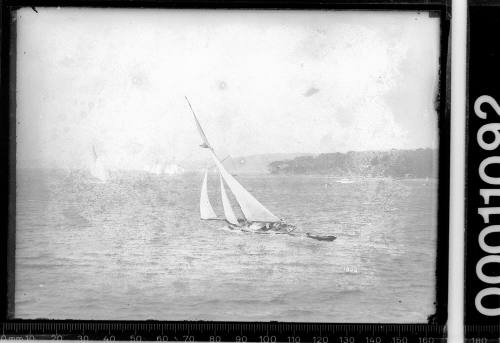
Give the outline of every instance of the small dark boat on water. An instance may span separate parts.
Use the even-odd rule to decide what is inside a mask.
[[[327,236],[313,235],[309,233],[306,233],[306,236],[309,238],[321,241],[332,241],[336,239],[336,236],[329,235]]]

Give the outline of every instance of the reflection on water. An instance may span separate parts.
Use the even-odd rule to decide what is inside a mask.
[[[223,230],[218,222],[199,221],[198,203],[202,174],[168,177],[131,174],[119,176],[107,183],[93,183],[82,173],[45,172],[20,170],[18,174],[17,203],[16,317],[29,318],[206,320],[353,322],[425,322],[428,315],[434,312],[436,229],[436,181],[371,179],[345,183],[329,177],[238,175],[243,185],[273,212],[298,226],[297,232],[336,235],[338,240],[326,242],[283,235],[261,235]],[[209,191],[216,213],[222,213],[217,177],[212,174],[209,179]]]

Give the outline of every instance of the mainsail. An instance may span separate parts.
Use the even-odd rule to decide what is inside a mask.
[[[216,155],[213,149],[210,145],[206,136],[186,96],[186,99],[193,114],[198,131],[204,144],[200,145],[204,148],[208,148],[219,170],[221,176],[227,184],[234,195],[246,219],[251,222],[278,222],[281,220],[266,208],[252,195],[229,173],[226,170]]]
[[[237,218],[233,210],[224,186],[224,182],[221,175],[219,173],[221,191],[222,203],[223,204],[224,214],[228,222],[235,225],[239,225]]]
[[[203,180],[200,198],[200,215],[201,219],[217,219],[217,216],[214,211],[209,199],[208,195],[207,184],[208,172],[209,171],[205,170],[204,178]]]

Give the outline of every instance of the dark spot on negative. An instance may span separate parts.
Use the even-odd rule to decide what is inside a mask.
[[[305,97],[309,97],[319,92],[319,89],[315,88],[316,87],[312,87],[308,89],[304,94]]]
[[[223,81],[219,81],[218,86],[219,89],[221,90],[225,90],[227,88],[227,84]]]

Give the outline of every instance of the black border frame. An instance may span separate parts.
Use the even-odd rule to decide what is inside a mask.
[[[16,26],[11,19],[14,11],[20,7],[55,6],[68,7],[133,8],[238,9],[347,10],[397,10],[430,11],[440,18],[439,92],[436,99],[436,108],[438,112],[439,147],[438,218],[436,269],[436,312],[428,317],[428,325],[445,325],[447,320],[448,290],[449,216],[450,162],[450,66],[451,44],[450,34],[451,0],[310,0],[269,0],[141,0],[0,0],[1,36],[1,76],[0,157],[4,162],[0,168],[0,192],[3,201],[0,232],[0,250],[2,263],[0,263],[0,322],[9,323],[21,322],[14,319],[14,303],[15,229],[15,194],[12,194],[15,189],[15,107],[15,48]],[[32,320],[23,322],[37,323],[42,321]]]
[[[475,297],[479,291],[488,287],[495,287],[478,279],[476,271],[476,265],[480,259],[489,255],[478,246],[478,235],[485,227],[496,224],[494,219],[487,225],[479,215],[477,209],[498,206],[497,202],[491,198],[490,204],[485,204],[479,195],[479,189],[494,189],[499,186],[488,184],[481,180],[478,171],[479,162],[488,157],[498,155],[497,150],[486,151],[478,145],[476,137],[478,128],[485,124],[498,122],[493,113],[489,113],[487,119],[479,119],[474,112],[474,103],[480,95],[488,95],[500,102],[500,86],[488,76],[498,75],[500,69],[494,61],[500,54],[500,45],[497,41],[487,42],[487,34],[500,23],[500,2],[488,0],[467,0],[467,24],[466,81],[465,122],[466,126],[465,137],[465,195],[464,266],[464,320],[465,338],[480,337],[496,338],[500,337],[500,316],[487,316],[480,313],[475,306]],[[483,300],[487,307],[498,307],[500,299]],[[482,105],[483,110],[491,112],[491,107],[487,105]]]

